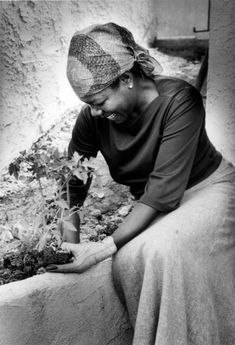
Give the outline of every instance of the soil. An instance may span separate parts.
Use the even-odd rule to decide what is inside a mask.
[[[70,253],[63,252],[58,244],[61,238],[59,231],[55,228],[48,232],[43,248],[33,247],[32,239],[35,231],[36,225],[40,220],[41,197],[37,181],[33,180],[29,182],[26,178],[22,177],[17,180],[6,171],[1,175],[0,188],[0,285],[23,279],[38,274],[45,272],[45,267],[49,264],[68,263],[71,259]],[[90,189],[82,211],[81,241],[97,241],[112,233],[124,219],[136,203],[126,186],[118,185],[111,179],[106,165],[102,157],[98,156],[96,160],[96,174]],[[171,56],[152,49],[151,53],[156,56],[164,68],[164,74],[178,77],[186,80],[194,84],[200,65],[200,61],[194,59],[188,60],[180,56]],[[67,146],[78,111],[77,109],[66,114],[63,119],[44,135],[62,152]],[[50,195],[53,195],[55,186],[51,186],[51,181],[43,180],[47,203],[51,202]],[[52,206],[50,217],[54,216],[55,211]],[[205,86],[201,93],[205,94]]]

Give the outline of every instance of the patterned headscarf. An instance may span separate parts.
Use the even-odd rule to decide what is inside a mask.
[[[94,25],[84,29],[75,33],[71,40],[68,54],[67,73],[67,77],[76,93],[80,98],[95,94],[109,86],[121,75],[132,68],[136,61],[145,75],[151,77],[158,75],[162,72],[162,67],[154,58],[150,56],[148,51],[143,48],[136,43],[131,32],[125,28],[113,23],[108,23],[103,25]]]

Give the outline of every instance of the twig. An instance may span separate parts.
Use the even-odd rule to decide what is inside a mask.
[[[45,217],[46,211],[45,202],[45,198],[44,198],[42,185],[40,177],[37,178],[39,183],[39,188],[42,199],[43,207],[43,229],[45,233],[46,230],[46,226]]]

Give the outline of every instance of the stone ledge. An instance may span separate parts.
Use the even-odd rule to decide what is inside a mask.
[[[8,284],[0,287],[0,345],[36,345],[130,345],[132,342],[132,330],[126,313],[114,289],[111,273],[111,259],[101,263],[82,274],[67,274],[47,273],[21,281]]]

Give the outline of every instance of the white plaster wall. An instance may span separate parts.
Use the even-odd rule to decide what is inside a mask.
[[[207,102],[206,106],[207,112],[207,127],[209,136],[218,149],[235,164],[235,22],[234,18],[235,8],[235,0],[216,0],[212,1],[211,16],[211,27],[209,49],[209,62],[208,81]]]
[[[195,0],[178,0],[173,2],[169,0],[77,0],[55,1],[33,1],[0,1],[0,12],[1,18],[0,27],[1,49],[0,79],[0,167],[7,166],[20,150],[29,148],[38,137],[53,124],[57,122],[67,109],[79,106],[79,102],[68,84],[65,73],[67,52],[70,39],[75,31],[95,22],[113,21],[130,28],[138,42],[145,45],[157,36],[174,36],[191,35],[190,28],[194,26],[206,26],[207,0],[201,0],[195,5]]]
[[[122,305],[114,288],[111,273],[111,260],[101,263],[82,274],[68,274],[48,273],[30,278],[26,280],[15,282],[1,286],[0,301],[0,345],[131,345],[133,334],[127,314]]]
[[[29,147],[38,136],[58,120],[67,109],[80,105],[68,83],[65,75],[67,51],[70,39],[75,31],[96,22],[114,21],[129,28],[134,33],[137,40],[144,42],[150,33],[149,27],[155,14],[151,0],[147,1],[139,0],[130,1],[122,0],[83,0],[77,1],[0,1],[1,22],[0,26],[1,46],[1,60],[0,75],[1,79],[0,94],[0,167],[5,166],[16,156],[19,151]]]
[[[160,38],[185,37],[192,37],[205,38],[209,35],[206,33],[197,34],[193,32],[193,26],[198,30],[203,30],[207,29],[208,17],[208,0],[155,0],[157,23],[156,21],[157,33],[157,37]]]

